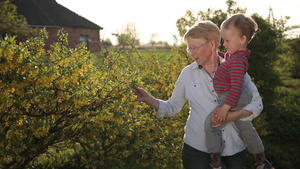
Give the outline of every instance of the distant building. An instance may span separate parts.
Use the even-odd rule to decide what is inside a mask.
[[[19,15],[23,15],[26,19],[29,27],[38,28],[46,28],[48,34],[48,38],[45,43],[46,43],[45,49],[49,49],[50,44],[53,44],[53,42],[57,41],[57,31],[63,28],[68,33],[69,47],[73,48],[77,46],[84,41],[89,51],[94,52],[98,52],[101,50],[100,37],[100,32],[103,28],[96,24],[82,17],[68,9],[59,4],[54,0],[11,0],[11,2],[17,6],[17,12]]]

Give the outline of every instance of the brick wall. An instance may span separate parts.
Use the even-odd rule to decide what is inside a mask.
[[[63,30],[68,33],[68,35],[69,47],[73,48],[77,47],[80,42],[80,36],[87,36],[88,38],[88,45],[89,51],[94,52],[100,52],[101,48],[100,39],[100,30],[96,29],[81,28],[71,27],[64,27]],[[57,35],[58,30],[62,29],[61,28],[55,27],[47,27],[46,29],[48,33],[48,38],[45,43],[46,43],[46,49],[49,49],[50,44],[52,44],[58,40]]]

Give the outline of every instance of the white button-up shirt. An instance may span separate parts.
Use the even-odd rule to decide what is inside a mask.
[[[188,118],[185,127],[184,142],[194,148],[204,152],[208,152],[207,149],[205,139],[204,123],[206,118],[218,105],[216,92],[214,91],[212,77],[203,69],[199,69],[197,63],[193,61],[193,63],[184,68],[176,82],[172,95],[168,101],[159,100],[159,108],[156,114],[161,117],[172,117],[180,112],[187,99],[189,101],[190,109]],[[229,122],[222,130],[222,137],[225,147],[222,152],[222,156],[229,156],[245,150],[246,147],[239,134],[238,130],[233,122]],[[251,111],[252,115],[241,120],[251,120],[259,115],[263,108],[262,100],[256,87],[251,80],[250,76],[246,73],[244,80],[244,87],[252,96],[252,100],[244,109]]]

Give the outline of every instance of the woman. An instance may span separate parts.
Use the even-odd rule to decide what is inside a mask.
[[[210,161],[210,155],[207,150],[205,139],[204,123],[207,116],[218,106],[217,95],[213,87],[213,81],[214,73],[218,67],[222,58],[218,55],[217,50],[220,43],[220,35],[218,27],[213,23],[209,21],[203,21],[193,27],[185,34],[184,39],[187,44],[187,51],[194,60],[194,62],[183,69],[177,80],[171,97],[166,101],[155,98],[142,88],[135,87],[136,100],[146,103],[155,108],[157,115],[161,117],[171,117],[180,112],[187,99],[189,101],[190,109],[189,116],[186,123],[182,156],[184,169],[208,169]],[[263,108],[261,99],[256,87],[251,81],[250,75],[246,74],[244,81],[244,88],[251,94],[252,98],[251,102],[245,107],[238,111],[228,113],[227,120],[222,123],[216,120],[213,113],[212,120],[219,126],[225,123],[229,123],[222,129],[222,136],[224,148],[222,152],[222,161],[225,166],[230,169],[241,169],[245,166],[246,156],[245,145],[242,140],[237,129],[232,121],[239,119],[244,120],[251,120],[259,115]]]

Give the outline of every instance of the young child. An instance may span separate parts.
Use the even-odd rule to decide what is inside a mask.
[[[227,51],[227,53],[219,53],[219,55],[223,55],[224,59],[222,60],[218,69],[215,73],[213,81],[215,90],[218,95],[219,107],[215,109],[213,113],[215,118],[221,122],[226,120],[228,111],[234,111],[244,108],[250,101],[250,95],[243,88],[243,83],[244,75],[248,69],[248,60],[250,56],[250,50],[247,49],[247,45],[253,38],[257,29],[257,23],[250,17],[246,16],[243,14],[236,14],[224,21],[221,26],[220,31],[224,43],[223,44]],[[234,122],[239,130],[244,141],[250,153],[254,155],[256,161],[255,165],[256,169],[273,169],[272,165],[265,158],[264,151],[264,147],[260,138],[257,132],[250,121],[235,120]],[[211,127],[215,125],[211,119],[212,114],[207,117],[205,125],[206,138],[206,142],[208,150],[211,154],[211,168],[216,169],[224,169],[225,167],[221,161],[221,153],[223,146],[221,135],[221,129],[223,126],[215,127]]]

